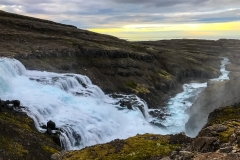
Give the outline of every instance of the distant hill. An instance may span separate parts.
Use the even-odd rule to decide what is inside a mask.
[[[180,40],[167,40],[136,42],[130,42],[112,36],[100,34],[80,29],[70,25],[61,24],[45,20],[0,11],[0,56],[12,57],[21,61],[27,69],[77,73],[87,75],[95,84],[99,86],[107,93],[131,93],[136,94],[145,100],[151,108],[159,108],[168,100],[171,95],[180,91],[182,84],[194,80],[204,81],[219,76],[220,57],[227,56],[232,63],[226,69],[231,71],[229,81],[226,86],[217,87],[214,85],[212,89],[220,92],[222,88],[237,97],[239,77],[240,53],[240,41],[222,39],[217,41],[184,39]],[[212,158],[239,159],[240,132],[239,125],[239,104],[228,95],[216,104],[221,104],[228,100],[228,104],[234,101],[235,105],[217,109],[209,115],[207,125],[201,130],[197,138],[191,139],[182,134],[164,136],[148,134],[135,136],[125,140],[115,140],[106,144],[88,147],[80,151],[64,152],[53,155],[52,159],[77,159],[86,157],[92,159],[100,158],[105,159],[145,159],[152,160],[164,158],[169,159],[205,159]],[[22,113],[1,109],[0,114],[0,159],[51,159],[51,155],[61,150],[52,140],[51,136],[42,134],[36,131],[32,120]],[[201,105],[190,109],[192,122],[190,128],[202,117],[198,112],[203,112],[207,117],[209,109],[202,108]],[[212,102],[211,96],[203,96],[204,107],[208,107],[207,102]],[[232,93],[228,88],[235,88]],[[218,95],[225,95],[225,92]],[[194,118],[195,114],[199,117]]]
[[[61,24],[50,21],[0,11],[0,56],[14,57],[19,60],[25,65],[27,69],[54,71],[57,72],[70,72],[83,74],[88,76],[94,83],[102,88],[107,93],[120,92],[136,94],[142,98],[148,103],[150,107],[159,107],[174,93],[180,90],[182,83],[192,80],[199,80],[212,78],[219,76],[219,65],[220,63],[219,56],[226,53],[221,41],[192,40],[170,40],[139,42],[130,42],[112,36],[100,34],[80,29],[70,25]]]

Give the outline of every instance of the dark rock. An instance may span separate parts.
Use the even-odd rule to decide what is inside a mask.
[[[234,134],[235,132],[236,136],[240,136],[240,128],[236,128],[238,129],[235,129]]]
[[[1,101],[1,103],[2,107],[7,108],[10,103],[10,101],[8,100],[4,101]]]
[[[193,142],[192,147],[193,145],[193,149],[194,151],[205,152],[215,152],[219,147],[219,140],[215,137],[198,137],[200,138],[196,138]]]
[[[189,137],[188,137],[183,133],[178,133],[180,134],[171,135],[171,137],[169,139],[169,143],[172,144],[185,144],[193,142],[191,141],[193,140]]]
[[[10,102],[12,104],[16,107],[20,106],[20,101],[18,100],[14,100]]]
[[[220,152],[223,153],[230,153],[233,149],[233,147],[232,146],[228,146],[230,147],[220,148]]]
[[[131,102],[125,100],[121,100],[119,101],[120,103],[121,108],[122,107],[126,107],[131,110],[133,109],[132,106]]]
[[[160,128],[162,128],[166,129],[166,126],[160,123],[153,120],[153,121],[150,122],[151,124]]]
[[[192,152],[186,151],[180,151],[179,154],[182,158],[184,160],[191,160],[193,158],[194,154]]]
[[[53,133],[51,128],[47,128],[47,133],[50,135],[54,134]]]
[[[227,128],[227,127],[223,125],[217,125],[215,128],[216,132],[222,132],[228,129]]]
[[[228,128],[225,126],[220,124],[218,125],[210,126],[201,130],[198,135],[198,137],[202,137],[206,136],[209,137],[218,136],[220,131],[221,132],[222,132],[226,130]]]
[[[222,148],[228,147],[231,146],[230,143],[222,143],[222,145],[221,143],[219,147]]]
[[[51,135],[53,142],[59,146],[61,146],[61,141],[59,135]]]
[[[164,108],[162,107],[161,109],[153,110],[152,109],[149,113],[151,116],[160,120],[165,120],[166,118],[167,117],[172,115],[168,114],[168,111]]]
[[[237,136],[237,143],[239,147],[240,145],[240,136]]]
[[[51,128],[49,129],[53,130],[57,127],[56,126],[55,122],[54,122],[50,120],[50,121],[47,122],[47,128]]]

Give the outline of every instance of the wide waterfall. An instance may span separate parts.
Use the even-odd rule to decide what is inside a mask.
[[[41,132],[46,132],[40,126],[47,123],[50,120],[54,121],[61,132],[60,137],[62,146],[67,150],[80,149],[87,146],[108,142],[117,138],[124,139],[134,135],[147,133],[164,134],[175,133],[184,131],[184,126],[189,117],[185,112],[191,105],[193,100],[207,84],[205,83],[201,84],[197,83],[185,84],[183,92],[170,99],[168,106],[169,112],[171,116],[167,117],[165,121],[160,121],[148,114],[149,111],[146,103],[141,99],[134,95],[114,95],[116,96],[105,95],[99,87],[93,84],[87,76],[76,74],[61,74],[49,72],[33,71],[26,70],[25,68],[18,60],[6,58],[0,58],[0,98],[4,100],[8,100],[18,99],[25,108],[21,110],[28,114],[34,120],[36,128]],[[226,77],[228,73],[224,69],[229,60],[225,58],[222,62],[221,70],[224,75],[220,80]],[[160,127],[151,123],[149,123],[154,121],[158,121],[167,127]],[[132,105],[130,108],[126,106],[121,102],[127,102]]]
[[[85,76],[76,74],[60,74],[48,72],[33,71],[29,71],[18,61],[14,59],[2,58],[0,61],[0,95],[1,99],[17,99],[21,101],[22,105],[26,107],[23,111],[27,113],[34,121],[36,126],[39,131],[44,132],[41,126],[51,120],[55,122],[57,126],[61,131],[60,139],[63,146],[66,150],[79,149],[83,147],[106,142],[119,138],[123,139],[137,134],[150,133],[158,133],[165,134],[168,132],[163,129],[154,126],[148,122],[148,117],[149,117],[146,103],[138,97],[133,95],[120,95],[116,98],[112,98],[109,96],[104,94],[102,90],[91,82],[89,78]],[[120,101],[130,99],[134,101],[132,109],[129,109],[122,107]]]

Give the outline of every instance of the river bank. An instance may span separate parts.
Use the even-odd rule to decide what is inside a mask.
[[[228,52],[227,54],[231,62],[231,63],[227,65],[227,70],[231,71],[230,72],[229,77],[230,80],[216,83],[211,83],[199,96],[199,97],[194,103],[188,112],[188,114],[191,116],[186,124],[186,128],[187,134],[191,135],[192,136],[196,136],[201,129],[207,122],[208,118],[207,119],[208,116],[213,110],[222,106],[234,105],[235,103],[239,103],[240,99],[238,95],[239,95],[240,91],[240,85],[239,87],[240,78],[239,55],[234,52]],[[237,44],[235,43],[229,43],[231,44],[227,44],[226,48],[231,48]],[[237,51],[237,46],[236,49]]]

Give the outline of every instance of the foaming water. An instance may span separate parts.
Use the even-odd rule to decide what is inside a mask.
[[[192,83],[183,85],[184,91],[171,98],[168,104],[168,111],[171,116],[167,117],[166,120],[159,120],[153,117],[148,114],[149,110],[147,104],[141,99],[134,95],[118,95],[115,97],[105,95],[101,89],[92,83],[88,77],[77,74],[59,74],[50,72],[30,71],[26,70],[24,66],[18,61],[14,59],[0,58],[0,97],[5,100],[10,99],[16,99],[20,100],[22,105],[27,107],[21,111],[25,111],[34,121],[35,125],[40,132],[46,131],[39,126],[45,124],[50,120],[54,121],[61,132],[60,137],[62,145],[66,150],[71,150],[80,149],[87,146],[108,142],[117,138],[124,139],[137,134],[151,133],[160,134],[169,134],[182,132],[185,128],[184,126],[189,117],[185,112],[191,105],[203,88],[207,86],[207,83]],[[222,75],[217,79],[213,79],[219,81],[228,78],[228,73],[225,69],[225,65],[230,61],[225,57],[222,62],[221,69]],[[149,123],[153,121],[158,121],[167,127],[165,128]],[[126,106],[122,105],[127,103],[131,105],[130,109]]]
[[[149,123],[148,118],[147,106],[145,102],[138,97],[133,95],[131,97],[135,102],[136,105],[141,107],[134,107],[130,110],[120,106],[119,101],[123,98],[112,98],[104,94],[100,88],[93,84],[88,77],[75,74],[60,74],[48,72],[32,71],[26,70],[22,64],[18,60],[4,58],[0,60],[0,66],[1,90],[0,95],[2,99],[17,99],[21,101],[22,105],[27,107],[23,111],[27,113],[33,119],[38,130],[42,132],[46,131],[39,126],[47,123],[47,121],[51,120],[55,122],[57,127],[61,129],[61,133],[60,137],[63,147],[67,150],[79,149],[83,147],[106,142],[119,138],[124,139],[137,134],[152,133],[167,134],[168,132]],[[127,98],[125,94],[123,97]]]
[[[210,80],[213,81],[220,81],[229,80],[229,76],[227,75],[229,75],[229,71],[226,70],[226,65],[229,64],[230,64],[230,62],[228,58],[224,57],[223,58],[222,62],[221,60],[221,65],[220,70],[221,74],[218,78],[212,79]]]
[[[171,115],[164,120],[159,120],[155,118],[152,119],[155,121],[157,121],[165,126],[166,126],[167,129],[173,133],[185,132],[185,123],[188,121],[189,117],[188,113],[185,111],[191,107],[193,103],[204,88],[207,87],[207,83],[191,83],[187,84],[184,84],[183,87],[183,92],[182,92],[178,94],[174,97],[170,99],[166,106],[168,110],[168,114],[170,114]],[[217,78],[209,80],[212,81],[220,81],[229,80],[229,71],[226,70],[226,65],[230,63],[228,58],[224,57],[223,56],[221,63],[220,69],[221,75]]]

